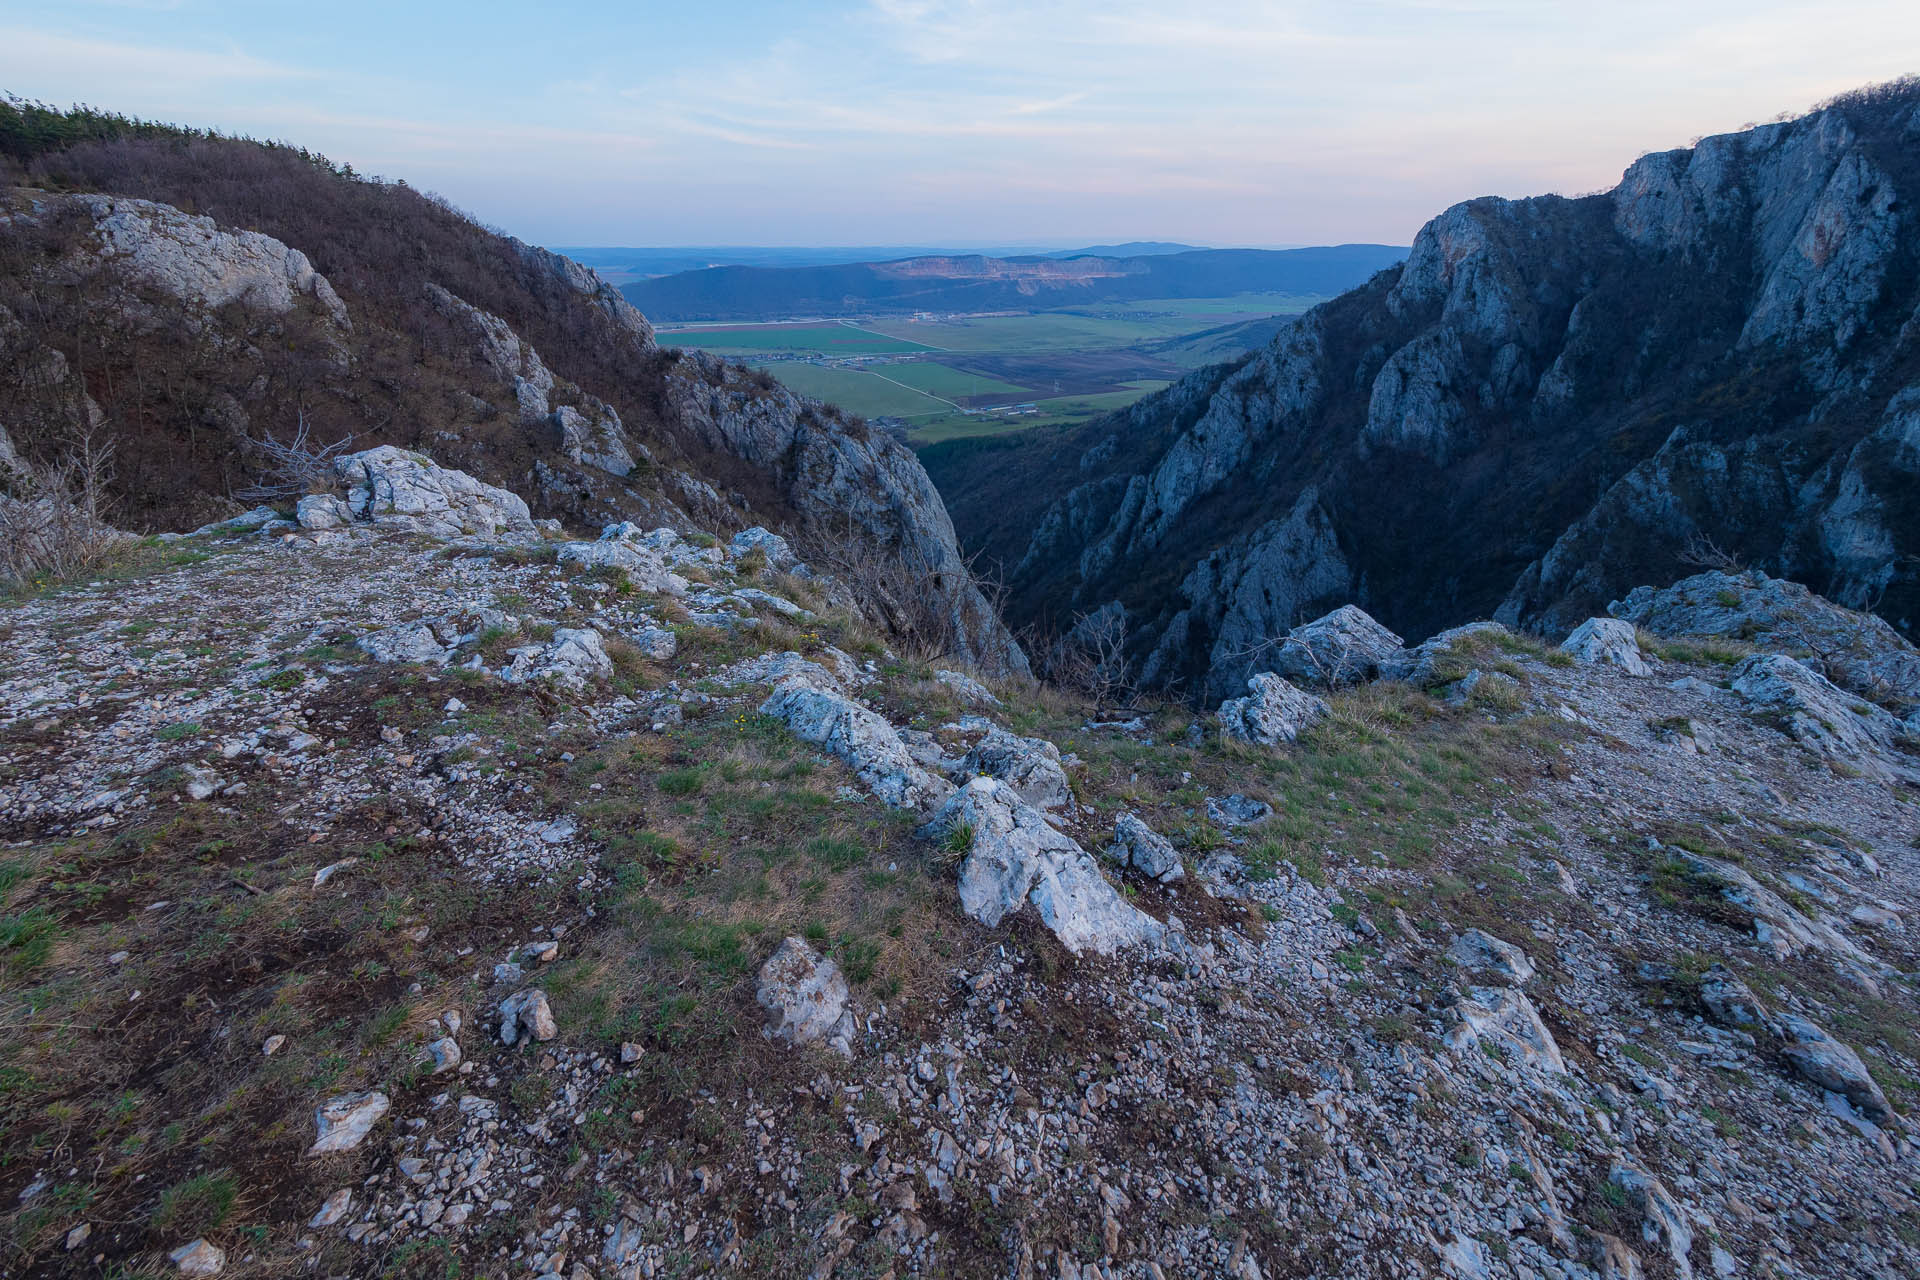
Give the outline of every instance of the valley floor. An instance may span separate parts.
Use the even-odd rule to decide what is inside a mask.
[[[0,609],[0,1169],[7,1275],[178,1275],[169,1253],[202,1239],[230,1275],[1275,1277],[1904,1276],[1920,1275],[1920,1149],[1903,1114],[1868,1119],[1870,1081],[1813,1083],[1797,1044],[1714,1013],[1729,970],[1780,1020],[1807,1018],[1856,1051],[1896,1113],[1919,1103],[1920,813],[1914,788],[1820,758],[1728,695],[1711,651],[1652,653],[1650,677],[1575,662],[1521,636],[1468,655],[1514,691],[1452,703],[1389,681],[1331,694],[1332,715],[1288,748],[1236,745],[1177,707],[1149,708],[1132,727],[1094,727],[1097,707],[1058,691],[996,684],[997,708],[873,639],[816,579],[765,575],[744,556],[689,554],[686,596],[656,595],[536,549],[436,543],[398,534],[222,531],[143,547],[111,578],[48,591]],[[1174,839],[1186,874],[1170,886],[1109,865],[1127,900],[1185,932],[1175,948],[1074,956],[1026,910],[989,930],[959,910],[955,849],[763,710],[770,680],[805,659],[936,757],[963,755],[989,721],[1060,747],[1074,801],[1051,819],[1089,851],[1105,848],[1123,811]],[[754,971],[789,935],[832,958],[851,984],[851,1055],[765,1036]],[[581,682],[501,679],[583,627],[606,636],[611,668]],[[448,664],[373,661],[362,636],[433,619]],[[316,1108],[344,1096],[373,1117],[363,1142],[315,1155]],[[501,997],[539,987],[552,1034],[500,1042]],[[1525,952],[1491,980],[1473,962],[1474,928]],[[1239,826],[1227,795],[1271,805],[1271,816]]]

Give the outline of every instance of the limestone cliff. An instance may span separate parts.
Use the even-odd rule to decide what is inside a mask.
[[[1706,538],[1733,555],[1855,606],[1875,606],[1907,632],[1920,620],[1920,489],[1920,241],[1912,211],[1920,186],[1920,87],[1908,82],[1854,95],[1806,116],[1642,158],[1611,192],[1582,198],[1476,199],[1447,210],[1420,231],[1407,262],[1313,312],[1240,363],[1204,370],[1102,422],[1008,446],[959,446],[927,455],[968,544],[1006,566],[1013,621],[1064,634],[1078,617],[1117,601],[1127,610],[1129,651],[1146,683],[1222,695],[1237,691],[1263,640],[1333,604],[1355,600],[1400,632],[1417,636],[1478,615],[1561,632],[1637,584],[1683,577],[1682,551]],[[1046,506],[1020,495],[1050,488]]]

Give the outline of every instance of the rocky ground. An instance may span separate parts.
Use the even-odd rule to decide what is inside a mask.
[[[397,458],[381,463],[439,507],[339,494],[128,552],[113,574],[9,601],[0,645],[0,1111],[7,1274],[647,1276],[1903,1276],[1920,1274],[1920,1150],[1905,1116],[1920,1097],[1912,916],[1920,865],[1912,724],[1749,642],[1658,637],[1610,619],[1561,648],[1483,625],[1362,665],[1394,676],[1308,692],[1274,676],[1219,718],[1161,705],[1112,712],[1050,688],[989,681],[890,649],[775,537],[750,531],[730,542],[615,526],[597,541],[537,528],[501,494]]]

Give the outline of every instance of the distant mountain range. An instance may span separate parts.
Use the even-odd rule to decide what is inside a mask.
[[[803,316],[849,316],[881,313],[1031,311],[1061,306],[1127,302],[1158,298],[1200,298],[1255,292],[1332,296],[1364,282],[1376,272],[1405,260],[1407,250],[1397,246],[1359,244],[1285,250],[1193,249],[1172,245],[1117,246],[1126,257],[1095,252],[998,258],[980,254],[915,256],[893,260],[791,267],[726,266],[625,283],[621,290],[635,305],[659,322],[767,320]]]
[[[726,266],[785,268],[891,261],[926,256],[961,256],[1069,258],[1087,255],[1113,257],[1145,256],[1193,251],[1205,247],[1178,242],[1136,241],[1127,243],[1060,249],[1031,245],[951,245],[771,246],[707,245],[655,247],[607,246],[552,246],[552,250],[610,277],[652,277]]]

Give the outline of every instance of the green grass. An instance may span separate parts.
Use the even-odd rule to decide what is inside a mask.
[[[824,322],[796,324],[762,324],[711,326],[659,330],[657,336],[663,345],[701,348],[733,354],[811,352],[832,355],[875,354],[924,350],[928,348],[919,342],[847,323]]]

